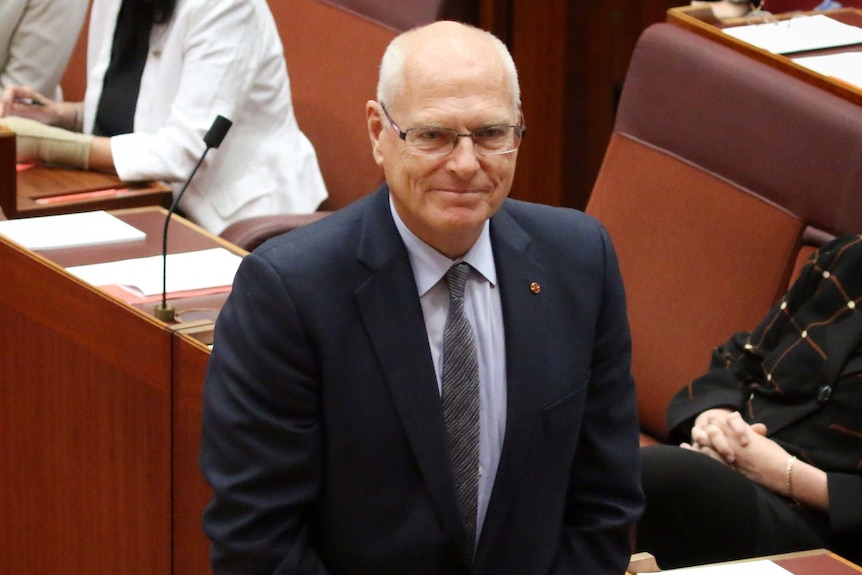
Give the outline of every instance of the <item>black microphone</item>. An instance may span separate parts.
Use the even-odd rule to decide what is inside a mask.
[[[222,116],[218,115],[203,139],[206,147],[194,168],[170,206],[164,223],[162,244],[163,272],[163,286],[161,303],[155,306],[154,314],[157,319],[166,322],[174,321],[175,311],[174,306],[168,306],[166,302],[167,295],[166,284],[167,262],[167,247],[168,227],[172,216],[176,209],[179,202],[194,176],[206,157],[208,151],[212,148],[218,148],[232,125],[230,120]]]

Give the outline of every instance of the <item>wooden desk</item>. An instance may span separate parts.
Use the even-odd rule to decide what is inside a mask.
[[[826,550],[815,550],[810,552],[803,552],[788,554],[771,558],[772,561],[796,575],[857,575],[862,572],[862,568],[839,556]]]
[[[203,575],[208,573],[208,546],[201,529],[201,515],[210,491],[197,470],[201,387],[210,350],[193,335],[183,334],[184,324],[168,325],[153,318],[151,305],[139,310],[73,277],[62,266],[160,254],[164,210],[158,207],[119,211],[114,214],[148,233],[145,241],[94,247],[33,252],[0,237],[0,266],[5,276],[0,285],[0,454],[0,505],[5,519],[0,523],[0,572],[21,575],[60,573],[67,575]],[[170,224],[169,253],[220,246],[236,249],[178,217]],[[216,314],[226,294],[208,302]],[[185,301],[175,301],[179,310],[185,310]]]
[[[731,566],[763,560],[771,561],[794,575],[857,575],[862,573],[862,568],[847,560],[825,549],[816,549],[812,550],[728,562],[701,566],[704,567]],[[657,569],[654,562],[650,563],[644,560],[651,557],[646,552],[632,556],[643,562],[642,568],[638,569],[641,564],[634,560],[630,566],[627,575],[654,573],[665,573],[669,575],[678,571],[674,569],[663,571]]]
[[[862,105],[862,88],[822,75],[796,63],[788,56],[775,54],[732,37],[722,32],[724,28],[746,24],[755,24],[764,22],[764,18],[739,18],[718,20],[709,7],[704,8],[687,6],[682,6],[667,10],[667,22],[688,29],[741,52],[788,74],[801,79],[858,105]],[[820,12],[839,21],[856,26],[862,27],[862,10],[854,8],[841,8]],[[818,55],[854,51],[862,51],[862,45],[855,45],[805,52],[805,55]],[[774,15],[775,19],[784,20],[801,13]]]
[[[96,210],[105,210],[152,206],[169,207],[172,200],[171,188],[160,182],[124,182],[115,175],[96,172],[41,165],[37,165],[17,170],[14,196],[6,190],[0,197],[0,206],[8,219],[14,218]]]
[[[144,182],[130,183],[121,181],[117,176],[104,173],[42,165],[26,167],[16,165],[15,142],[14,132],[0,126],[0,219],[89,211],[154,206],[168,207],[172,200],[172,192],[170,187],[160,182]]]
[[[773,555],[706,565],[698,565],[698,567],[713,567],[726,566],[728,574],[733,573],[733,566],[758,561],[771,561],[794,575],[859,575],[862,571],[861,567],[826,549],[813,549],[809,551],[798,551],[794,553],[784,553],[780,555]],[[638,553],[632,556],[633,560],[625,574],[630,575],[653,573],[666,573],[670,575],[684,569],[669,569],[665,571],[661,571],[648,553]]]

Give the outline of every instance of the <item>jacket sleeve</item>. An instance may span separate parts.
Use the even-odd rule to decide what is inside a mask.
[[[631,374],[631,339],[628,324],[624,291],[616,256],[606,232],[602,230],[605,259],[605,287],[598,318],[587,399],[576,457],[572,467],[563,525],[557,556],[551,574],[589,573],[595,575],[624,573],[631,554],[631,532],[643,509],[643,495],[640,484],[639,434],[634,383]]]
[[[754,376],[750,362],[745,361],[745,346],[751,333],[741,332],[734,335],[725,343],[713,349],[709,367],[706,373],[678,392],[670,401],[667,411],[668,442],[674,444],[690,440],[690,432],[695,418],[702,412],[713,408],[724,407],[734,410],[742,410],[745,397],[745,392],[742,383]]]
[[[200,468],[215,492],[204,516],[204,530],[212,542],[211,563],[214,575],[323,575],[327,572],[309,541],[308,515],[318,496],[322,473],[323,443],[319,401],[318,368],[305,336],[290,294],[274,268],[253,253],[245,258],[235,279],[232,293],[218,317],[212,355],[204,385]]]

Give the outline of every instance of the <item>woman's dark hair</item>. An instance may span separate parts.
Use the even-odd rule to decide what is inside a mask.
[[[161,24],[169,21],[173,14],[176,4],[176,0],[151,0],[155,8],[153,22]]]
[[[134,11],[137,24],[141,27],[138,29],[149,30],[156,24],[164,24],[170,20],[174,12],[176,6],[177,0],[125,0]]]

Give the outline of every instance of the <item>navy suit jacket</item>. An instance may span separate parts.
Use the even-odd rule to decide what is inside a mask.
[[[439,575],[461,573],[534,575],[549,574],[623,574],[630,555],[629,532],[642,510],[634,387],[630,373],[630,341],[623,288],[611,242],[600,223],[578,211],[507,200],[491,221],[491,238],[501,291],[507,363],[507,425],[498,472],[473,563],[463,555],[465,533],[459,516],[453,476],[448,462],[440,401],[419,299],[407,253],[393,221],[386,187],[316,223],[269,241],[244,259],[218,321],[204,392],[201,468],[215,492],[204,518],[215,574]]]

